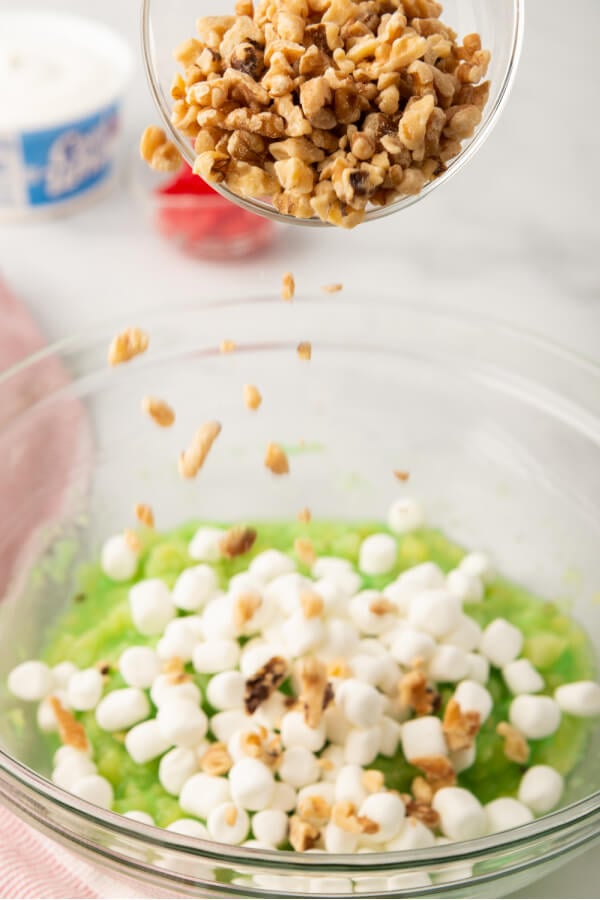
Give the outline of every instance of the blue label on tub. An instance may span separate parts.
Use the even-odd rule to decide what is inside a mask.
[[[28,205],[37,206],[59,202],[83,193],[103,180],[110,171],[114,156],[118,129],[118,107],[114,105],[98,113],[65,126],[21,135],[22,155],[26,176]]]

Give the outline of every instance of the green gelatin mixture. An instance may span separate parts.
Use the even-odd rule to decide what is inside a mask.
[[[103,574],[98,564],[83,568],[76,597],[51,634],[42,658],[52,666],[66,659],[83,668],[102,660],[113,664],[107,689],[125,686],[116,669],[120,653],[131,645],[156,645],[158,638],[145,638],[131,625],[127,592],[133,582],[150,577],[161,577],[170,588],[184,568],[197,564],[188,556],[187,545],[201,523],[194,522],[166,534],[144,530],[140,535],[143,548],[135,578],[129,583],[117,585]],[[484,602],[465,606],[465,611],[483,627],[497,617],[507,618],[525,634],[524,654],[542,672],[548,695],[561,683],[591,678],[594,674],[592,650],[585,632],[556,606],[499,577],[486,587]],[[109,735],[98,728],[93,712],[78,714],[92,743],[99,772],[115,787],[115,811],[142,810],[152,815],[158,825],[164,826],[186,814],[158,782],[158,759],[142,766],[133,762],[123,746],[124,735]],[[379,522],[353,523],[320,522],[308,523],[273,522],[254,524],[259,534],[250,554],[215,564],[224,589],[230,576],[246,569],[253,557],[267,548],[276,548],[294,557],[294,542],[297,537],[310,538],[318,555],[341,556],[356,564],[361,541],[370,534],[388,532]],[[497,723],[506,719],[511,698],[499,672],[493,669],[487,686],[494,698],[494,709],[478,736],[476,762],[458,777],[458,783],[474,792],[483,804],[501,795],[515,795],[523,769],[505,758],[502,739],[495,733]],[[364,577],[362,587],[382,589],[402,571],[426,560],[435,561],[445,572],[455,567],[466,552],[436,530],[424,529],[399,538],[397,566],[384,576]],[[564,715],[558,732],[548,739],[531,742],[530,765],[545,763],[567,776],[583,757],[590,732],[589,721]],[[406,792],[418,771],[408,764],[399,752],[395,758],[378,757],[372,766],[384,772],[387,787]],[[196,674],[188,664],[187,668],[200,688],[204,688],[210,676]],[[452,685],[441,686],[444,703],[454,690]],[[57,737],[47,737],[50,753],[59,745]],[[308,574],[308,568],[296,559],[300,573]],[[215,712],[205,704],[206,713]]]

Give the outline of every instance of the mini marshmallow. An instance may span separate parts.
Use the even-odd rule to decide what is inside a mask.
[[[126,730],[150,715],[150,705],[145,693],[136,688],[126,688],[113,691],[105,696],[98,705],[95,713],[98,726],[104,731],[111,732]]]
[[[250,575],[247,571],[243,571],[229,578],[228,587],[228,592],[233,595],[237,596],[241,593],[261,593],[265,588],[263,581],[257,577]],[[274,584],[274,582],[269,585],[269,590]]]
[[[285,714],[281,721],[281,737],[284,748],[296,746],[304,747],[313,753],[322,749],[326,741],[326,730],[325,723],[322,719],[316,728],[309,727],[305,721],[304,713],[300,711],[290,711]]]
[[[335,693],[336,703],[350,723],[360,728],[369,728],[378,724],[383,714],[384,700],[380,692],[370,684],[366,684],[352,678],[342,681]]]
[[[540,816],[549,812],[557,806],[564,790],[564,780],[561,774],[554,768],[546,765],[536,765],[527,770],[521,780],[518,792],[518,800],[531,810],[535,815]]]
[[[287,697],[282,692],[276,691],[267,700],[262,702],[258,708],[252,716],[252,721],[269,729],[279,728],[283,717],[287,711]]]
[[[381,533],[370,535],[362,541],[359,552],[359,570],[368,575],[380,575],[385,574],[393,568],[396,562],[398,552],[397,541],[389,535]]]
[[[41,731],[45,733],[53,733],[58,731],[59,725],[51,700],[53,698],[58,699],[64,708],[69,708],[67,696],[65,690],[54,690],[52,697],[46,697],[38,706],[36,716],[38,726]]]
[[[444,589],[434,589],[418,593],[411,601],[408,619],[411,626],[426,632],[436,638],[441,638],[452,631],[459,625],[462,611],[460,600]]]
[[[432,882],[430,877],[427,873],[421,872],[404,872],[387,878],[387,891],[404,891],[417,888],[430,886]]]
[[[353,674],[354,678],[360,682],[375,686],[385,677],[385,662],[384,658],[365,654],[358,654],[348,658],[348,665]],[[397,665],[393,660],[393,665]],[[399,675],[395,682],[397,683]]]
[[[435,682],[457,682],[464,678],[468,673],[469,667],[465,651],[459,647],[449,644],[442,644],[437,647],[428,663],[428,674]]]
[[[139,582],[132,587],[129,592],[129,601],[132,620],[135,627],[140,633],[146,636],[161,635],[167,624],[176,615],[169,590],[163,581],[157,578],[151,578]]]
[[[470,576],[478,578],[486,585],[490,581],[493,576],[493,570],[489,558],[486,554],[479,552],[472,552],[465,555],[459,564],[458,569]]]
[[[207,820],[207,826],[210,837],[217,842],[235,845],[241,844],[247,836],[250,826],[250,821],[246,811],[228,802],[215,807],[210,813]]]
[[[326,579],[334,584],[342,595],[347,598],[359,591],[362,584],[362,578],[353,568],[350,562],[346,559],[334,557],[320,557],[314,564],[312,568],[312,574],[315,579]]]
[[[157,719],[151,719],[135,726],[128,732],[125,738],[125,747],[134,762],[141,765],[165,753],[172,743],[163,736]]]
[[[467,661],[469,668],[468,677],[469,679],[485,685],[489,679],[490,667],[488,660],[484,657],[477,653],[467,653]]]
[[[227,778],[212,776],[202,773],[196,773],[185,781],[179,796],[179,804],[182,810],[206,820],[213,809],[231,799],[230,783]]]
[[[355,653],[358,647],[359,639],[358,630],[354,624],[341,618],[332,618],[325,623],[325,631],[322,646],[319,651],[319,656],[326,661],[339,658],[349,658]]]
[[[247,756],[245,745],[245,741],[249,735],[256,735],[261,737],[261,740],[267,741],[273,738],[273,733],[265,735],[263,734],[259,725],[249,719],[243,727],[235,731],[227,743],[227,750],[231,759],[235,762]]]
[[[203,527],[198,530],[188,546],[188,552],[190,557],[194,560],[206,563],[214,563],[219,561],[221,557],[220,544],[226,532],[216,528]]]
[[[259,811],[269,807],[273,793],[275,784],[272,772],[267,766],[258,760],[251,758],[244,758],[234,763],[228,775],[232,799],[238,805],[244,809],[255,811]],[[303,748],[293,748],[298,750]]]
[[[103,679],[101,673],[95,668],[89,668],[77,672],[71,677],[67,690],[67,701],[69,706],[73,709],[79,711],[85,711],[93,709],[98,705],[103,691]]]
[[[187,780],[198,771],[198,756],[192,749],[185,747],[176,747],[165,754],[160,760],[158,772],[158,780],[167,793],[178,796]]]
[[[399,616],[406,617],[409,611],[411,598],[414,594],[414,590],[402,583],[400,578],[385,587],[381,594],[394,605],[396,612]]]
[[[241,671],[245,678],[249,678],[265,665],[272,658],[281,655],[280,648],[273,644],[268,643],[259,638],[255,638],[247,643],[242,650],[239,663]]]
[[[431,590],[443,588],[445,584],[445,575],[441,568],[435,563],[431,561],[427,561],[416,565],[402,572],[397,579],[396,584],[405,590],[413,594],[426,590]]]
[[[402,726],[401,740],[404,756],[409,762],[422,757],[447,756],[448,752],[440,719],[434,716],[424,716],[405,722]]]
[[[386,850],[393,851],[401,851],[423,849],[431,847],[435,845],[435,839],[434,835],[430,829],[417,819],[413,817],[404,819],[399,833],[392,841],[387,843]]]
[[[444,642],[459,647],[467,652],[475,651],[479,646],[482,635],[482,629],[471,617],[462,614],[458,626],[444,638]]]
[[[465,771],[471,767],[475,763],[477,751],[476,745],[475,743],[464,749],[450,752],[449,757],[455,772],[458,773]]]
[[[198,673],[211,674],[234,668],[237,664],[240,656],[240,648],[238,642],[232,639],[217,639],[196,644],[192,653],[192,661],[194,668]]]
[[[202,564],[184,570],[176,580],[172,593],[172,602],[178,608],[190,612],[202,609],[208,600],[212,598],[218,590],[219,585],[216,573],[210,566]]]
[[[201,742],[208,730],[208,720],[204,711],[191,700],[183,699],[176,699],[162,704],[159,708],[156,717],[162,736],[170,745],[174,744],[180,746],[192,746]]]
[[[287,617],[300,608],[302,593],[314,588],[313,582],[308,578],[294,571],[278,576],[270,582],[264,590],[264,597]],[[249,592],[249,588],[245,588],[244,593]]]
[[[92,756],[92,747],[90,743],[85,750],[80,750],[68,745],[63,745],[58,748],[54,754],[53,759],[53,764],[56,768],[64,763],[69,764],[73,763],[77,764],[82,759],[86,759],[90,760]]]
[[[130,545],[124,533],[110,537],[104,544],[101,553],[101,567],[104,574],[112,580],[118,582],[124,582],[130,580],[136,572],[138,561],[138,554]]]
[[[279,809],[268,809],[256,813],[252,819],[252,830],[257,840],[273,847],[277,847],[285,842],[287,838],[288,828],[288,817],[284,811]]]
[[[396,616],[391,612],[386,612],[382,614],[372,611],[372,606],[377,608],[377,604],[383,598],[380,592],[373,590],[366,590],[357,594],[351,599],[349,609],[351,619],[362,633],[370,635],[377,635],[390,630],[396,622]]]
[[[455,787],[446,787],[437,791],[432,802],[432,808],[439,813],[441,830],[450,839],[456,841],[462,841],[471,840],[483,836],[486,832],[487,821],[485,811],[475,796],[469,791],[463,788]]]
[[[499,618],[491,622],[484,630],[478,651],[489,660],[491,664],[499,668],[503,667],[518,657],[523,647],[523,633],[505,619]]]
[[[369,728],[355,728],[350,731],[347,737],[345,747],[345,758],[347,763],[365,766],[371,764],[379,753],[381,742],[381,727],[379,725]]]
[[[203,839],[207,839],[209,835],[207,828],[200,822],[194,819],[186,818],[180,818],[169,824],[165,829],[171,832],[195,838]]]
[[[206,697],[211,706],[218,710],[239,709],[243,707],[246,681],[242,673],[234,670],[218,673],[211,678],[206,688]]]
[[[323,720],[325,724],[327,740],[335,745],[343,745],[352,727],[341,709],[336,705],[330,705],[324,713]]]
[[[26,701],[41,701],[52,692],[54,685],[54,679],[50,668],[42,662],[35,660],[31,660],[22,663],[12,669],[8,676],[8,690],[17,698]]]
[[[216,640],[232,640],[236,635],[236,630],[234,624],[234,607],[235,599],[233,595],[220,594],[215,596],[205,607],[202,617],[202,626],[205,638],[209,642]]]
[[[106,778],[97,774],[91,774],[83,777],[76,781],[70,789],[73,794],[82,799],[88,802],[103,808],[110,809],[114,799],[114,794],[112,786]]]
[[[273,549],[269,549],[258,554],[253,560],[248,568],[250,575],[257,578],[264,583],[268,583],[277,577],[296,570],[296,566],[294,562],[291,558],[277,550]]]
[[[525,659],[518,659],[508,663],[502,669],[502,673],[505,683],[513,695],[525,694],[533,694],[543,690],[545,683],[542,677],[529,660]]]
[[[481,725],[485,722],[491,713],[493,706],[493,699],[489,691],[478,682],[466,679],[458,684],[454,693],[453,698],[459,705],[463,712],[476,712],[480,714]]]
[[[283,781],[275,782],[275,784],[270,806],[270,811],[276,811],[289,812],[295,809],[297,802],[297,792],[291,785]]]
[[[381,755],[388,757],[392,757],[396,754],[401,737],[402,726],[394,719],[388,716],[383,716],[380,723],[381,732],[380,747],[379,751]]]
[[[248,718],[245,712],[241,710],[228,710],[223,712],[215,714],[210,721],[210,727],[217,740],[223,743],[227,744],[236,731],[248,726]]]
[[[548,737],[556,732],[560,724],[561,718],[561,711],[556,701],[549,697],[523,694],[516,697],[512,702],[509,708],[509,721],[516,728],[528,739],[536,740]]]
[[[579,717],[594,717],[600,715],[600,685],[592,681],[579,681],[557,687],[554,697],[558,705],[563,712]]]
[[[368,794],[363,782],[364,769],[360,766],[355,764],[345,764],[338,771],[334,786],[334,797],[336,802],[350,802],[358,809],[365,800]]]
[[[124,817],[125,817],[141,824],[148,825],[155,825],[155,821],[151,815],[143,811],[139,810],[131,810],[124,813]]]
[[[514,798],[506,797],[500,797],[490,802],[484,806],[484,810],[486,817],[486,833],[491,834],[515,828],[533,821],[533,817],[532,813],[528,807]]]
[[[405,816],[405,806],[399,795],[389,792],[376,792],[368,796],[361,805],[358,814],[368,818],[380,826],[375,835],[363,835],[363,840],[367,839],[367,843],[384,843],[391,840],[397,836],[402,828]]]
[[[399,631],[390,648],[390,652],[393,658],[403,666],[410,667],[416,659],[420,658],[426,661],[432,657],[436,648],[436,644],[433,638],[424,631],[409,627],[406,627]]]
[[[314,754],[305,748],[297,746],[284,751],[278,773],[280,778],[295,788],[300,788],[318,780],[320,775],[320,769],[318,761]]]
[[[294,658],[302,656],[318,646],[324,640],[325,632],[323,621],[319,617],[305,618],[302,610],[297,610],[283,625],[281,631],[285,646],[285,655]]]
[[[395,501],[389,508],[387,519],[390,530],[398,534],[403,534],[422,527],[425,521],[425,517],[423,509],[417,501],[411,498],[402,498]]]
[[[93,762],[80,752],[78,758],[73,757],[69,759],[64,759],[57,763],[52,772],[51,779],[54,784],[65,790],[72,791],[74,785],[83,778],[87,776],[96,774],[97,768]]]
[[[484,594],[483,583],[478,577],[471,575],[459,568],[451,571],[447,574],[445,583],[446,589],[459,598],[462,602],[467,604],[478,603],[482,601]]]
[[[129,686],[144,689],[150,688],[161,671],[161,662],[154,650],[144,646],[131,646],[121,654],[119,661],[119,670],[125,682]]]
[[[350,854],[356,851],[358,843],[358,835],[341,829],[332,822],[328,822],[323,832],[325,850],[330,853],[341,854]]]
[[[333,782],[328,782],[321,781],[304,786],[298,791],[297,800],[297,805],[308,798],[315,797],[319,797],[323,799],[331,806],[335,803],[335,787]]]
[[[157,654],[162,661],[168,661],[176,657],[186,664],[191,661],[194,649],[198,641],[197,637],[194,631],[188,624],[185,618],[176,618],[167,624],[163,637],[159,640],[156,650]]]
[[[174,683],[172,677],[167,674],[160,674],[151,685],[150,696],[155,706],[160,707],[165,703],[185,699],[199,705],[202,698],[201,691],[193,681],[185,681],[181,683]]]
[[[68,661],[61,662],[52,668],[52,674],[55,686],[60,689],[66,689],[71,678],[79,669],[72,663]]]

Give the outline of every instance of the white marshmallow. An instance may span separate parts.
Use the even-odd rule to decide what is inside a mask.
[[[72,663],[68,661],[61,662],[52,668],[52,674],[55,686],[60,689],[66,689],[70,679],[79,669]]]
[[[479,552],[472,552],[465,555],[459,564],[458,568],[462,571],[469,575],[481,579],[486,585],[493,578],[493,570],[489,558],[486,554]]]
[[[216,674],[210,680],[206,688],[206,697],[211,706],[218,710],[241,709],[244,704],[245,685],[246,681],[242,673],[236,670],[231,670]]]
[[[391,678],[391,686],[394,690],[400,676],[400,669],[391,657],[377,657],[367,654],[358,654],[351,656],[348,660],[348,664],[353,674],[355,680],[373,686],[384,683],[389,684]],[[389,668],[387,663],[388,659],[393,669]]]
[[[124,534],[120,534],[111,537],[104,543],[101,553],[101,568],[105,575],[114,581],[123,582],[130,580],[136,572],[138,561],[138,554],[130,545]]]
[[[208,816],[207,825],[210,837],[217,842],[235,845],[241,844],[246,839],[250,826],[250,820],[245,810],[238,807],[231,803],[224,803],[213,809]]]
[[[258,554],[253,560],[248,568],[249,573],[264,583],[268,583],[277,577],[296,570],[296,565],[292,559],[286,555],[274,549],[269,549]]]
[[[221,555],[220,544],[225,534],[222,529],[203,527],[198,530],[188,546],[188,552],[190,557],[194,560],[207,563],[219,562]]]
[[[131,646],[121,654],[119,661],[119,670],[125,682],[129,686],[144,689],[150,688],[161,671],[161,663],[156,653],[153,649],[143,646]]]
[[[481,725],[486,721],[493,708],[493,699],[489,691],[478,682],[466,679],[458,684],[453,696],[454,700],[458,703],[463,712],[476,712],[480,714]]]
[[[51,701],[53,697],[59,700],[63,707],[68,709],[69,707],[67,696],[65,690],[54,690],[52,697],[45,697],[38,706],[36,716],[38,728],[45,733],[53,733],[59,730],[59,724],[54,711]]]
[[[414,594],[414,590],[402,583],[400,578],[385,587],[381,594],[394,605],[397,614],[403,618],[407,616],[409,611],[411,598]]]
[[[375,792],[367,797],[359,808],[359,816],[365,816],[379,825],[379,829],[374,836],[363,835],[363,840],[367,839],[367,843],[385,843],[396,837],[402,828],[405,816],[405,805],[398,795],[388,792]]]
[[[514,798],[506,797],[500,797],[483,806],[486,817],[486,834],[492,834],[518,827],[527,824],[532,821],[534,817],[528,807]]]
[[[313,582],[308,578],[294,571],[278,576],[270,582],[264,590],[264,595],[266,599],[286,616],[289,616],[300,607],[302,594],[314,587]],[[250,589],[246,588],[245,593]]]
[[[352,597],[349,607],[350,617],[359,630],[364,634],[377,635],[390,630],[396,622],[396,616],[390,612],[379,614],[372,611],[371,606],[376,604],[382,597],[380,592],[373,590],[367,590],[359,593]]]
[[[240,656],[240,650],[238,642],[232,639],[217,639],[209,641],[197,643],[193,650],[192,661],[195,670],[200,673],[211,674],[234,668],[237,664]]]
[[[335,705],[330,705],[325,711],[323,718],[325,724],[327,740],[335,745],[343,745],[352,727],[340,708]]]
[[[201,742],[208,730],[208,720],[203,710],[190,700],[184,699],[176,699],[162,704],[158,709],[157,720],[163,738],[170,744],[174,744],[178,746],[193,746]]]
[[[503,667],[518,657],[523,647],[523,633],[505,619],[499,618],[491,622],[484,630],[480,643],[479,652],[489,660],[491,664],[499,668]]]
[[[333,782],[328,782],[321,781],[304,786],[298,791],[297,804],[302,803],[305,799],[313,797],[319,797],[325,800],[331,807],[335,802],[335,787]]]
[[[459,773],[468,769],[473,765],[476,759],[476,745],[474,742],[471,746],[461,750],[450,752],[449,757],[455,772]]]
[[[179,796],[179,805],[184,812],[190,813],[202,819],[207,819],[211,811],[219,805],[231,799],[230,783],[227,778],[212,776],[202,773],[196,773],[185,781]]]
[[[443,588],[445,584],[445,575],[441,568],[435,563],[431,561],[427,561],[416,565],[402,572],[395,583],[408,592],[415,594],[427,590],[431,590]]]
[[[52,772],[51,779],[54,784],[65,790],[71,791],[76,783],[86,776],[96,774],[97,768],[93,762],[83,754],[79,752],[79,757],[65,758],[58,762]]]
[[[218,579],[216,573],[210,566],[202,564],[184,570],[176,580],[172,593],[172,602],[178,608],[190,612],[202,609],[208,600],[212,598],[218,590]]]
[[[230,640],[236,637],[236,629],[234,623],[234,609],[235,597],[230,594],[218,594],[206,604],[202,617],[202,627],[206,641],[223,640]]]
[[[416,658],[420,658],[425,660],[429,660],[435,652],[436,644],[433,638],[425,632],[411,627],[406,627],[399,631],[390,648],[390,652],[393,658],[403,666],[410,667]]]
[[[246,757],[245,742],[246,738],[250,735],[254,735],[261,736],[262,741],[260,725],[249,719],[243,727],[233,733],[227,744],[227,750],[231,758],[234,762]],[[274,735],[270,734],[264,737],[265,741],[271,739]]]
[[[381,744],[381,727],[379,725],[369,728],[355,728],[350,731],[347,737],[345,747],[345,758],[347,763],[366,766],[373,762],[379,752]]]
[[[167,661],[177,657],[184,663],[190,662],[195,648],[198,642],[194,629],[190,627],[185,618],[176,618],[167,624],[163,635],[157,645],[156,652],[161,661]]]
[[[316,559],[312,567],[311,572],[314,578],[333,577],[341,572],[353,571],[352,564],[346,558],[340,557],[322,556]]]
[[[257,840],[273,847],[277,847],[286,841],[288,830],[288,817],[284,811],[277,809],[268,809],[255,814],[252,819],[252,830]]]
[[[79,711],[85,711],[93,709],[98,705],[103,691],[103,679],[101,674],[98,669],[93,668],[89,668],[77,672],[70,678],[67,690],[67,697],[68,705],[73,709]]]
[[[114,794],[112,786],[106,778],[97,774],[91,774],[83,777],[75,782],[71,788],[71,792],[80,798],[88,802],[103,808],[110,809],[114,799]]]
[[[215,714],[210,721],[211,730],[219,742],[227,744],[235,732],[248,726],[248,718],[246,713],[241,710],[227,710],[227,711]]]
[[[257,672],[272,658],[281,655],[280,650],[276,645],[268,643],[259,638],[255,638],[247,643],[242,649],[240,659],[240,670],[245,678],[249,678]]]
[[[189,614],[185,616],[186,624],[194,633],[198,641],[204,640],[204,633],[202,623],[202,616],[199,614]]]
[[[475,620],[463,614],[460,618],[458,626],[444,638],[444,642],[450,644],[457,646],[468,652],[475,651],[479,646],[482,635],[482,629]]]
[[[275,785],[271,801],[271,811],[276,811],[289,812],[295,809],[297,802],[297,794],[295,789],[288,783],[281,781],[275,783]]]
[[[484,657],[477,653],[467,653],[467,660],[469,668],[468,677],[469,679],[485,685],[489,679],[490,667],[488,660]]]
[[[124,813],[123,816],[141,824],[153,826],[155,823],[153,817],[149,814],[143,811],[137,810],[131,810]]]
[[[592,681],[579,681],[557,687],[554,697],[561,710],[566,713],[579,717],[594,717],[600,715],[600,685]]]
[[[545,683],[542,677],[529,660],[525,659],[517,659],[503,666],[502,673],[505,683],[513,695],[525,694],[533,694],[543,690]]]
[[[96,708],[95,714],[97,723],[102,730],[112,732],[128,729],[150,715],[150,706],[146,695],[140,690],[136,688],[125,688],[108,693],[100,702]]]
[[[322,620],[316,616],[306,620],[302,611],[298,610],[282,625],[281,632],[284,643],[285,655],[294,658],[305,655],[311,650],[316,648],[323,640],[325,636],[325,629]]]
[[[388,511],[387,519],[390,530],[398,534],[403,534],[422,527],[425,521],[425,517],[423,509],[417,501],[411,498],[401,498],[392,503]]]
[[[319,651],[319,656],[326,661],[338,658],[349,658],[357,651],[359,640],[359,635],[356,626],[350,622],[340,618],[332,618],[325,623],[325,632],[322,645]]]
[[[252,721],[259,725],[262,725],[268,729],[279,728],[283,717],[287,711],[287,697],[283,693],[276,691],[267,700],[262,702],[252,716]]]
[[[202,698],[201,691],[193,681],[186,681],[179,684],[173,683],[171,676],[167,674],[160,674],[153,682],[150,692],[150,696],[155,706],[160,707],[165,703],[185,699],[199,705]]]
[[[296,788],[300,788],[318,780],[320,775],[320,769],[317,758],[310,751],[303,747],[296,746],[285,750],[282,756],[282,760],[278,770],[279,777],[284,781]]]
[[[441,829],[446,836],[455,841],[464,841],[473,839],[483,836],[486,832],[486,815],[482,806],[474,795],[468,790],[457,787],[447,787],[439,790],[434,796],[431,807],[439,813]]]
[[[31,660],[22,663],[12,669],[8,676],[8,690],[17,698],[26,701],[41,701],[52,692],[54,685],[54,680],[51,670],[45,663],[35,660]]]
[[[134,726],[127,734],[125,740],[125,748],[134,761],[141,765],[165,753],[172,744],[162,734],[157,719],[151,719]]]
[[[561,774],[554,768],[546,765],[536,765],[526,771],[521,780],[518,793],[519,801],[529,808],[535,815],[540,816],[549,812],[558,805],[564,790],[564,780]]]
[[[402,726],[401,740],[404,756],[410,762],[421,757],[442,756],[447,756],[448,752],[440,719],[434,716],[423,716],[406,722]]]
[[[255,576],[250,575],[246,570],[231,577],[228,583],[228,592],[233,595],[237,596],[241,593],[261,593],[265,588],[263,581]]]
[[[428,663],[428,674],[435,682],[456,682],[466,677],[469,671],[469,667],[465,651],[459,647],[449,644],[440,644],[436,649]]]
[[[403,821],[400,832],[397,837],[386,845],[386,850],[393,851],[401,851],[423,849],[431,847],[435,845],[435,839],[434,835],[430,829],[417,819],[413,817],[409,817]]]
[[[296,746],[304,747],[310,751],[315,752],[321,750],[326,741],[326,730],[325,723],[322,719],[316,728],[309,727],[306,723],[303,712],[291,710],[284,715],[281,721],[281,737],[284,748]]]
[[[555,733],[561,722],[561,711],[556,701],[549,697],[523,694],[516,697],[512,702],[509,708],[509,721],[516,728],[528,739],[536,740],[545,738]]]
[[[382,575],[390,571],[396,563],[398,552],[397,541],[389,535],[381,533],[370,535],[362,541],[359,552],[359,570],[368,575]]]
[[[232,799],[238,805],[247,810],[258,811],[269,808],[275,785],[273,775],[269,768],[257,759],[245,758],[234,763],[228,774]]]
[[[368,794],[363,782],[364,769],[360,766],[355,764],[345,764],[338,771],[334,787],[334,797],[336,802],[350,802],[358,809],[365,800]]]
[[[371,685],[352,678],[341,682],[335,693],[336,703],[350,723],[360,728],[371,728],[379,723],[383,714],[384,699],[381,693]]]
[[[332,822],[329,822],[323,831],[324,845],[327,852],[338,854],[350,854],[355,852],[358,844],[358,835],[341,829]]]
[[[484,594],[483,583],[478,577],[471,575],[459,568],[450,571],[446,577],[445,587],[465,604],[479,603],[482,601]]]
[[[165,829],[172,832],[195,838],[203,839],[207,839],[209,836],[207,828],[197,820],[188,818],[180,818],[169,824]]]
[[[158,772],[158,779],[163,788],[170,794],[178,796],[187,780],[198,770],[198,757],[194,750],[186,747],[176,747],[166,753],[160,760]]]
[[[380,747],[379,751],[381,755],[388,757],[392,757],[396,754],[401,738],[401,734],[402,728],[399,722],[388,716],[383,716],[380,723],[381,733]]]
[[[411,601],[408,620],[413,627],[424,631],[436,638],[441,638],[445,635],[450,633],[459,625],[462,611],[460,601],[454,595],[443,589],[434,589],[418,593]]]
[[[157,578],[140,581],[129,590],[129,601],[132,620],[135,627],[140,633],[146,636],[161,635],[167,624],[176,615],[169,590],[163,581]]]
[[[405,891],[411,889],[430,886],[432,882],[430,877],[427,873],[421,872],[412,872],[408,871],[387,878],[387,891]]]
[[[53,765],[56,767],[65,763],[69,764],[73,763],[77,764],[82,759],[91,759],[92,755],[92,747],[89,743],[85,751],[76,749],[68,745],[64,745],[59,747],[54,754],[53,759]]]

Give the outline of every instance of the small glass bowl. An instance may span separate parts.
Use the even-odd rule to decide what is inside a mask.
[[[369,208],[364,221],[372,221],[407,208],[428,196],[461,170],[487,140],[506,102],[515,77],[522,44],[524,20],[524,0],[445,0],[443,19],[461,35],[478,32],[492,55],[488,77],[491,83],[490,96],[480,125],[471,139],[463,143],[463,150],[449,165],[446,171],[427,185],[418,195],[401,198],[389,206]],[[193,166],[195,155],[193,149],[171,123],[172,102],[170,89],[177,66],[173,56],[173,50],[194,33],[195,20],[201,15],[231,15],[234,4],[232,0],[142,0],[142,42],[144,62],[151,92],[163,123],[184,158]],[[281,213],[268,202],[253,198],[243,198],[233,193],[223,184],[214,184],[215,190],[239,206],[277,221],[304,226],[331,226],[318,218],[304,219]]]

